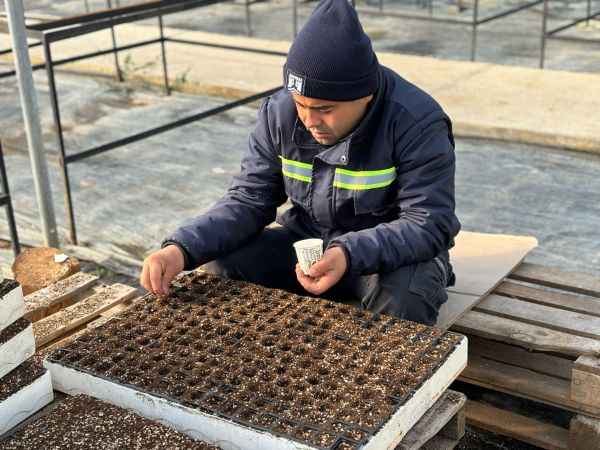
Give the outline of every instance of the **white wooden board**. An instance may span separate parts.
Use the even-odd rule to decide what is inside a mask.
[[[490,234],[461,231],[455,239],[455,246],[450,251],[450,256],[456,277],[456,285],[448,289],[449,291],[464,294],[476,295],[481,297],[487,294],[503,280],[525,257],[531,250],[537,246],[537,239],[529,236],[517,236],[498,234]]]

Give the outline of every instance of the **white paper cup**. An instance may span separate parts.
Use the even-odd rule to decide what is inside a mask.
[[[322,257],[323,253],[323,239],[306,239],[304,240],[298,241],[293,244],[302,271],[307,275],[310,267]]]

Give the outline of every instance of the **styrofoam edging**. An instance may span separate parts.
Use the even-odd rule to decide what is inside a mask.
[[[466,367],[468,359],[468,342],[466,337],[462,337],[461,341],[438,370],[427,380],[405,404],[401,406],[381,430],[366,443],[364,450],[394,449],[417,422],[431,408],[444,392]]]
[[[0,436],[54,400],[50,371],[47,371],[32,383],[9,397],[3,401],[0,401]]]
[[[192,437],[218,446],[224,450],[238,450],[242,448],[249,450],[308,450],[314,448],[304,444],[235,423],[144,392],[140,391],[45,360],[44,364],[52,374],[54,389],[72,395],[83,393],[123,408],[134,410],[145,417],[176,429]],[[399,408],[381,430],[369,440],[363,449],[390,449],[395,447],[405,435],[457,377],[467,364],[467,339],[463,337],[460,343],[451,353],[439,369],[426,381],[406,404]]]
[[[16,288],[4,295],[0,301],[0,332],[17,320],[24,316],[25,312],[25,305],[21,285],[18,285]]]
[[[35,353],[35,342],[32,324],[30,323],[27,327],[12,338],[0,346],[0,378],[3,377],[21,364]]]

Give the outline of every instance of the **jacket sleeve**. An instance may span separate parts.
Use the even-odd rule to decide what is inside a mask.
[[[342,246],[348,258],[348,271],[353,274],[365,274],[394,271],[400,267],[432,259],[440,252],[453,246],[453,239],[461,228],[455,213],[454,183],[455,173],[455,160],[454,145],[448,124],[444,121],[437,121],[425,129],[417,132],[408,141],[404,139],[394,148],[397,171],[397,196],[398,218],[371,228],[344,234],[332,240],[329,246]]]
[[[162,246],[175,244],[184,250],[186,263],[185,270],[189,270],[235,250],[243,245],[260,232],[275,219],[277,207],[286,201],[286,197],[284,189],[280,163],[273,133],[271,131],[272,123],[269,122],[268,99],[262,103],[255,130],[250,134],[247,151],[242,160],[240,173],[234,177],[232,184],[227,193],[205,213],[186,222],[164,241]]]

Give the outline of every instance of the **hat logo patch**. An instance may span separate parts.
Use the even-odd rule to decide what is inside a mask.
[[[294,91],[301,95],[303,94],[304,85],[304,81],[305,81],[303,77],[296,75],[290,72],[288,72],[287,89],[290,91]]]

